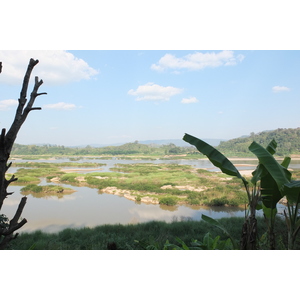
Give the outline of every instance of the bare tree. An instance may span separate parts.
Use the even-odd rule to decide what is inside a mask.
[[[29,100],[27,103],[27,93],[29,81],[33,68],[40,62],[31,58],[24,77],[22,88],[20,94],[19,102],[14,120],[9,130],[3,129],[0,136],[0,212],[5,199],[12,194],[7,191],[8,185],[18,179],[13,175],[10,179],[6,179],[5,175],[12,163],[7,163],[14,143],[18,133],[22,125],[25,121],[30,111],[35,110],[41,110],[41,107],[33,107],[36,97],[48,93],[38,93],[39,88],[43,83],[42,79],[39,82],[38,77],[35,77],[35,83]],[[5,249],[10,241],[17,237],[18,233],[14,234],[14,232],[23,226],[28,221],[24,218],[19,222],[22,212],[26,203],[27,198],[23,197],[20,202],[17,210],[13,218],[8,222],[2,222],[0,229],[0,249]],[[0,74],[2,71],[2,62],[0,62]]]

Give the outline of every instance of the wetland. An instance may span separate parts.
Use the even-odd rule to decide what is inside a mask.
[[[206,159],[191,159],[175,158],[149,160],[139,157],[131,160],[126,157],[112,157],[104,159],[100,157],[80,157],[74,162],[75,158],[60,157],[34,160],[23,157],[16,157],[9,172],[17,177],[18,181],[10,186],[10,192],[15,192],[6,201],[3,208],[3,213],[10,217],[14,214],[21,196],[25,194],[28,198],[23,214],[29,222],[19,231],[24,232],[39,230],[46,232],[58,232],[66,228],[72,228],[93,227],[105,224],[134,224],[152,221],[200,220],[203,213],[214,218],[235,217],[243,217],[246,198],[242,185],[236,178],[232,178],[221,173]],[[238,159],[232,161],[240,171],[247,175],[253,171],[257,163],[255,159]],[[294,161],[290,166],[296,171],[299,167],[299,161]]]

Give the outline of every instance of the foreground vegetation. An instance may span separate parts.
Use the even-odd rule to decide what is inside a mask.
[[[159,221],[154,221],[146,223],[123,225],[104,225],[93,228],[70,229],[66,229],[58,233],[45,233],[38,231],[31,233],[21,233],[17,239],[11,242],[10,249],[21,250],[97,250],[116,249],[120,250],[167,249],[193,249],[194,244],[196,249],[222,249],[225,241],[228,241],[228,237],[219,229],[203,221],[196,221],[188,220],[178,221],[174,220],[172,223],[168,223]],[[232,217],[218,220],[230,233],[238,244],[241,234],[241,227],[244,221],[243,218]],[[275,229],[277,234],[276,249],[281,250],[287,249],[287,234],[285,228],[284,219],[277,217],[275,224]],[[267,240],[267,228],[263,218],[258,218],[258,249],[268,249]],[[296,249],[300,249],[300,242],[298,238]],[[232,245],[227,242],[227,249],[232,249]]]

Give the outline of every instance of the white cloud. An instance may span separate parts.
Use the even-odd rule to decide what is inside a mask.
[[[178,58],[171,54],[167,54],[162,57],[157,64],[152,64],[151,69],[158,71],[163,71],[167,69],[176,69],[199,70],[208,67],[231,66],[236,64],[244,59],[244,56],[240,54],[235,56],[233,51],[222,51],[217,53],[213,52],[209,52],[205,53],[198,52],[184,56],[183,58]]]
[[[197,97],[191,97],[189,98],[183,98],[181,102],[181,103],[186,104],[195,103],[200,102],[195,98]]]
[[[18,105],[18,101],[16,100],[10,99],[6,99],[8,100],[4,100],[0,101],[0,111],[5,111],[10,109],[10,108]]]
[[[283,86],[274,86],[273,88],[272,86],[272,91],[276,93],[279,92],[286,91],[290,91],[290,88]]]
[[[162,86],[152,83],[147,83],[147,84],[140,86],[135,90],[132,89],[128,91],[129,96],[130,95],[137,96],[136,100],[139,101],[145,100],[148,101],[168,101],[171,97],[180,93],[184,90],[183,89],[177,88],[170,86],[165,86],[167,87]]]
[[[31,80],[34,80],[35,75],[44,81],[44,83],[55,85],[68,83],[75,81],[79,81],[83,79],[87,80],[98,74],[98,71],[89,66],[85,61],[76,57],[72,54],[66,51],[61,50],[57,51],[39,51],[35,50],[31,51],[22,51],[16,50],[10,51],[6,50],[4,51],[0,51],[0,55],[3,67],[0,79],[0,82],[11,84],[21,84],[23,80],[30,58],[38,59],[39,63],[35,67],[32,73]]]
[[[62,102],[58,102],[60,103],[50,104],[44,105],[43,108],[47,109],[64,110],[71,110],[76,108],[76,105],[74,104]]]

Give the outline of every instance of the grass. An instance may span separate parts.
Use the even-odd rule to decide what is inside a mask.
[[[57,177],[65,173],[61,171],[56,167],[51,167],[47,168],[43,167],[38,167],[40,168],[22,168],[18,169],[16,173],[14,174],[17,179],[18,177],[18,180],[12,184],[16,184],[31,183],[35,183],[40,182],[40,178],[44,178],[47,176]]]
[[[148,245],[147,249],[162,249],[167,240],[171,243],[180,246],[180,244],[176,238],[179,238],[189,246],[192,240],[202,241],[204,236],[209,232],[212,237],[220,236],[221,241],[227,239],[221,230],[203,221],[195,221],[187,220],[179,221],[175,220],[171,223],[157,221],[152,221],[147,223],[123,225],[118,224],[114,225],[104,225],[93,228],[67,229],[55,234],[44,233],[40,231],[36,231],[32,233],[21,233],[16,240],[11,241],[11,249],[20,250],[27,250],[29,249],[42,250],[103,250],[108,249],[109,245],[115,245],[118,250],[136,250],[145,249],[144,245]],[[231,217],[218,220],[230,233],[239,242],[244,218]],[[275,225],[277,241],[277,249],[282,250],[287,249],[287,238],[285,225],[283,219],[277,218]],[[262,218],[258,218],[259,249],[267,249],[266,234],[266,226]],[[300,249],[300,243],[297,239],[297,249]]]
[[[224,180],[224,178],[228,179],[224,174],[198,169],[196,169],[189,165],[169,164],[140,163],[126,164],[118,164],[108,172],[94,172],[85,174],[75,173],[66,173],[60,170],[60,167],[65,166],[81,167],[85,166],[92,167],[98,166],[102,164],[72,162],[62,163],[27,162],[25,163],[17,163],[16,166],[23,166],[17,170],[15,175],[19,180],[13,183],[19,185],[34,184],[39,183],[41,178],[46,177],[48,181],[57,176],[61,183],[78,184],[84,185],[99,189],[100,191],[108,187],[115,187],[119,190],[129,190],[139,202],[143,197],[148,196],[156,200],[161,204],[174,205],[185,203],[192,205],[219,206],[225,205],[232,206],[242,205],[247,201],[245,192],[239,179]],[[201,189],[204,191],[197,192],[190,189],[190,187]],[[84,177],[85,182],[79,181],[78,177]],[[172,188],[163,189],[162,186],[168,186]]]
[[[66,193],[70,193],[75,192],[74,190],[70,188],[66,188],[58,185],[53,185],[39,186],[35,184],[29,184],[21,189],[22,194],[26,195],[30,193],[42,193],[49,194]]]
[[[223,205],[236,206],[244,204],[247,200],[246,194],[243,190],[243,185],[239,180],[233,179],[224,181],[225,175],[218,173],[214,173],[204,170],[195,169],[188,165],[143,163],[141,164],[119,164],[115,167],[110,169],[115,172],[100,173],[100,172],[87,174],[85,178],[88,184],[98,188],[100,190],[110,187],[115,187],[121,190],[129,190],[133,192],[137,199],[141,199],[144,196],[154,196],[161,204],[174,205],[184,202],[193,205],[213,205],[218,206]],[[190,186],[194,188],[201,188],[205,191],[199,192],[193,191],[186,188],[175,188],[178,186]],[[163,186],[171,186],[172,188],[166,189],[162,189]]]

